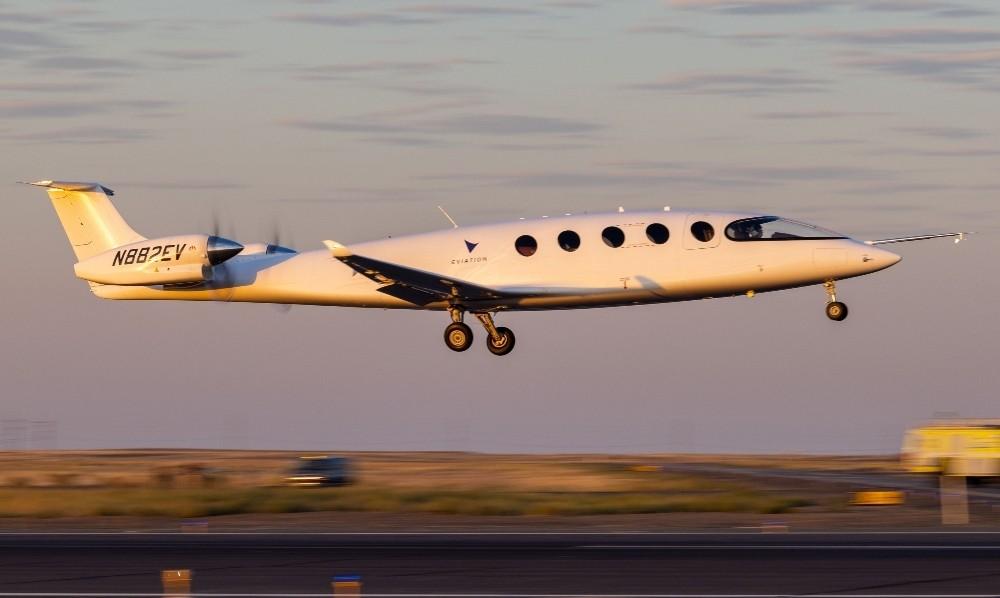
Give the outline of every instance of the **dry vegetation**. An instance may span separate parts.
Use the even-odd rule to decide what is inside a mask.
[[[655,467],[645,472],[633,470],[638,463],[670,463],[671,456],[625,457],[585,455],[541,456],[487,455],[456,453],[351,453],[359,483],[348,487],[324,489],[285,488],[279,485],[299,454],[276,451],[105,450],[99,451],[0,452],[0,517],[148,516],[197,517],[244,513],[277,513],[323,511],[415,512],[478,515],[584,515],[626,513],[714,512],[778,513],[808,504],[809,500],[755,487],[750,482],[664,472]],[[762,465],[762,457],[747,464]]]

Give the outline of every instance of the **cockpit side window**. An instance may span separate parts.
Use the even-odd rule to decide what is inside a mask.
[[[726,227],[725,233],[727,238],[733,241],[774,241],[820,239],[842,239],[847,237],[836,232],[800,222],[780,218],[773,216],[765,216],[745,219],[734,221]]]

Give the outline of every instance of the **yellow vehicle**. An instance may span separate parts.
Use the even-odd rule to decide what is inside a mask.
[[[973,419],[969,420],[942,420],[907,431],[903,443],[901,457],[903,468],[910,473],[924,473],[962,475],[973,477],[994,477],[1000,475],[1000,419]]]

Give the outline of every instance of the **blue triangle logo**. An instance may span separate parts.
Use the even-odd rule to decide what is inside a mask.
[[[473,243],[467,240],[464,241],[469,253],[472,253],[474,249],[478,246],[478,243]]]

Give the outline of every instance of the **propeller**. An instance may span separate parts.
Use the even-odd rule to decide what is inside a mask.
[[[266,252],[268,254],[292,254],[297,252],[293,249],[283,246],[281,242],[281,232],[279,223],[277,219],[272,219],[272,228],[270,237],[272,241],[267,245]]]
[[[281,228],[276,217],[271,223],[271,240],[266,249],[266,253],[270,254],[281,253],[297,253],[289,248],[282,246],[281,241]],[[275,310],[283,314],[287,314],[292,308],[292,304],[271,304]]]
[[[218,264],[242,251],[243,246],[221,236],[223,230],[222,221],[217,208],[213,208],[211,215],[211,236],[209,240],[209,252],[210,260],[213,264]],[[277,219],[272,219],[270,239],[265,248],[265,254],[294,254],[296,251],[281,244],[281,229]],[[291,310],[292,304],[270,304],[281,313],[286,313]],[[222,281],[228,281],[229,273],[223,264],[217,271],[221,271]],[[217,261],[213,261],[213,255],[225,256]],[[234,230],[234,227],[227,226],[226,230]],[[213,247],[217,253],[213,254]],[[224,252],[230,252],[227,256]]]

